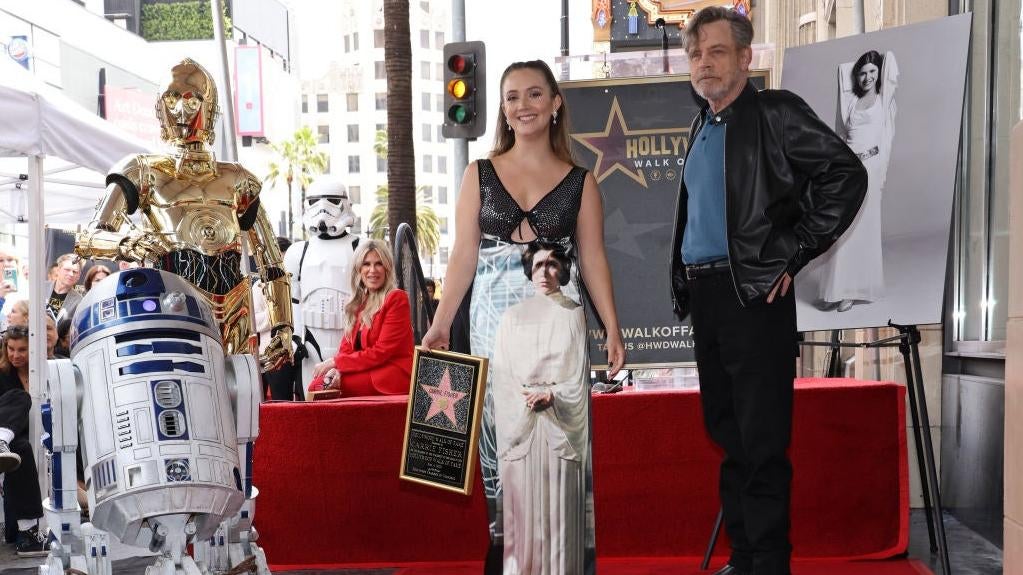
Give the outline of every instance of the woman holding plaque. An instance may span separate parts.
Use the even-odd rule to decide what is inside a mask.
[[[896,110],[894,98],[898,74],[894,56],[890,51],[883,56],[879,52],[872,50],[863,54],[853,63],[839,65],[839,104],[836,132],[858,156],[868,172],[868,189],[861,208],[850,226],[827,255],[821,268],[820,297],[821,307],[846,312],[855,305],[873,302],[883,295],[884,285],[882,243],[882,198],[893,138]]]
[[[379,240],[362,240],[354,254],[351,279],[353,296],[344,307],[346,331],[336,355],[316,365],[309,390],[340,389],[343,397],[376,395],[407,394],[411,375],[414,341],[408,297],[404,291],[395,287],[393,256],[387,245]]]
[[[470,335],[472,354],[491,358],[480,437],[480,459],[491,518],[491,546],[485,571],[507,575],[540,573],[573,574],[594,570],[592,499],[590,472],[588,366],[585,337],[568,337],[550,324],[554,308],[581,315],[580,280],[585,282],[592,304],[606,327],[607,362],[612,375],[622,367],[625,356],[614,305],[612,285],[604,247],[601,195],[594,177],[575,163],[570,151],[566,108],[557,82],[547,64],[538,60],[512,64],[503,73],[494,149],[488,158],[471,163],[464,173],[456,213],[456,237],[444,283],[446,290],[422,345],[432,349],[448,349],[452,319],[470,284],[472,288]],[[525,251],[538,242],[565,260],[556,296],[518,306],[539,292],[523,268]],[[550,442],[569,435],[576,460],[552,466]],[[556,429],[566,395],[558,393],[572,388],[572,416],[564,429]],[[576,374],[549,373],[537,367],[552,353],[551,364],[573,357],[563,368]],[[502,352],[494,348],[502,322],[532,335],[501,335]],[[561,515],[546,512],[554,506],[565,509]],[[558,483],[563,471],[569,483]],[[538,424],[546,435],[535,435]]]

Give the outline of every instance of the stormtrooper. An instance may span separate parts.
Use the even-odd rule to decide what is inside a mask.
[[[146,575],[196,575],[248,570],[264,575],[270,574],[252,523],[257,490],[252,483],[253,444],[258,434],[259,366],[251,354],[226,355],[218,320],[202,293],[180,276],[160,270],[142,268],[116,273],[93,287],[76,310],[71,330],[70,360],[50,360],[46,402],[42,405],[43,434],[52,486],[44,505],[50,530],[50,553],[39,575],[59,575],[72,572],[111,575],[110,535],[129,545],[147,548],[158,555]],[[91,522],[82,523],[77,499],[76,450],[83,459]]]
[[[355,224],[355,215],[345,186],[336,180],[319,178],[307,190],[302,221],[311,239],[294,243],[285,254],[284,265],[291,277],[292,285],[294,332],[299,340],[296,358],[303,357],[301,372],[306,380],[310,378],[315,365],[336,354],[346,327],[344,323],[344,307],[351,297],[352,261],[360,239],[346,229]]]

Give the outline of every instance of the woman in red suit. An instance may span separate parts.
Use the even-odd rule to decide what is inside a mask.
[[[336,388],[346,397],[373,395],[407,394],[410,381],[414,343],[408,296],[404,291],[395,287],[393,258],[387,245],[379,240],[363,240],[354,254],[352,274],[353,297],[343,310],[348,328],[335,356],[316,365],[309,391]]]

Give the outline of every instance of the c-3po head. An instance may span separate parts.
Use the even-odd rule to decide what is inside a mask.
[[[306,203],[303,214],[303,224],[310,234],[316,236],[330,236],[335,237],[343,235],[347,227],[355,225],[355,215],[352,209],[351,202],[346,188],[341,182],[327,178],[319,178],[311,184],[306,193]]]
[[[155,108],[157,117],[161,124],[161,137],[165,142],[177,146],[192,143],[213,144],[215,136],[215,125],[219,112],[217,90],[214,80],[207,70],[191,59],[186,58],[172,68],[171,77],[166,88],[157,101]]]

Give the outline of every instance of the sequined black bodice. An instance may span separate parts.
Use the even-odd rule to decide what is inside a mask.
[[[516,230],[524,219],[537,237],[542,240],[556,240],[574,236],[581,201],[586,170],[580,167],[573,167],[561,182],[548,193],[529,211],[523,210],[506,189],[498,177],[492,163],[482,158],[478,163],[480,183],[481,208],[479,218],[480,231],[485,235],[509,242],[518,241]]]

